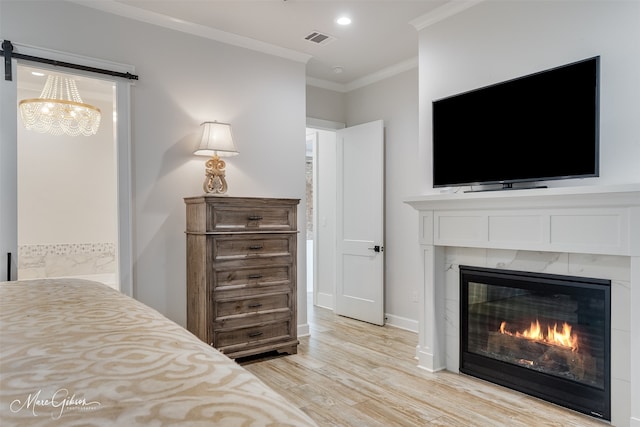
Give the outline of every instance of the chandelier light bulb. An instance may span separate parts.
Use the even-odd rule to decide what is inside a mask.
[[[26,129],[54,135],[66,134],[70,136],[84,135],[88,136],[97,134],[101,119],[100,109],[92,105],[84,103],[77,89],[75,80],[59,76],[49,75],[39,98],[27,99],[20,101],[19,106],[22,119]]]

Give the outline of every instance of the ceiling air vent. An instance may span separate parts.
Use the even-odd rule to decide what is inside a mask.
[[[325,45],[337,39],[334,37],[317,31],[313,31],[313,32],[306,36],[305,39],[306,40],[314,44],[319,45]]]

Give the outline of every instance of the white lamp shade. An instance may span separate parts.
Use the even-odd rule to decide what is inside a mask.
[[[202,132],[199,144],[197,148],[193,153],[197,155],[210,156],[216,155],[220,157],[231,156],[237,155],[238,153],[233,140],[230,124],[215,122],[205,122],[201,124],[202,128]]]

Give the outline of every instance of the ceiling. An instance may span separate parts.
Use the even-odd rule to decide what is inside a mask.
[[[449,0],[358,0],[346,1],[312,0],[70,0],[75,2],[104,11],[281,56],[306,63],[307,83],[339,90],[386,71],[415,67],[418,50],[418,31],[415,22],[443,8]],[[318,32],[332,37],[331,42],[318,44],[304,39],[313,32]],[[353,22],[347,26],[338,25],[335,21],[341,15],[349,16]]]

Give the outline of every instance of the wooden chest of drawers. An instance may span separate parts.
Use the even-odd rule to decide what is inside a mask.
[[[187,223],[187,329],[204,341],[234,358],[275,350],[282,352],[297,353],[296,264],[297,227],[296,222],[298,199],[249,198],[202,196],[185,198]]]

